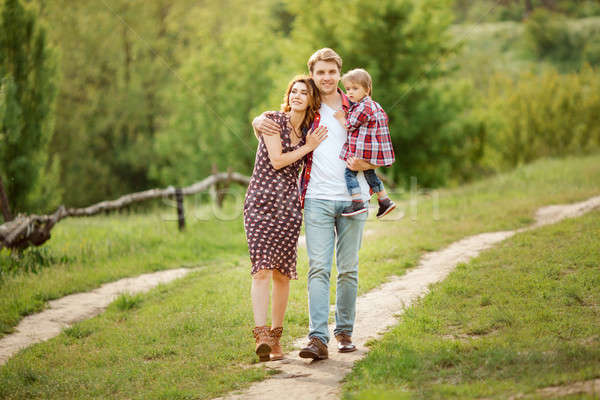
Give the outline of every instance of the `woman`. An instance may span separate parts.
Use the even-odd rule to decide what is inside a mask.
[[[246,195],[244,207],[244,223],[252,265],[251,273],[253,277],[251,293],[255,324],[253,331],[256,342],[255,351],[261,361],[278,360],[284,358],[279,342],[283,329],[283,321],[289,293],[289,279],[297,279],[296,268],[296,252],[302,217],[297,187],[298,177],[303,157],[315,149],[327,136],[326,128],[320,127],[314,131],[308,132],[320,103],[318,91],[313,82],[308,76],[298,76],[289,83],[280,112],[266,112],[266,117],[278,123],[281,128],[281,135],[260,136],[254,169]],[[267,326],[270,281],[273,282],[271,319],[272,327]]]

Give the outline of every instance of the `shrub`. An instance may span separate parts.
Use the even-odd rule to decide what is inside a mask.
[[[569,29],[568,22],[564,16],[542,9],[538,9],[532,13],[525,23],[525,37],[527,45],[538,58],[545,59],[556,62],[571,63],[579,63],[585,46],[585,40],[579,33]]]
[[[585,66],[581,72],[562,75],[553,69],[538,76],[531,73],[523,73],[516,82],[505,76],[496,76],[491,83],[486,104],[488,108],[485,117],[489,132],[493,132],[493,137],[489,139],[486,157],[490,161],[510,167],[529,162],[541,157],[586,153],[600,149],[600,74],[590,66]]]

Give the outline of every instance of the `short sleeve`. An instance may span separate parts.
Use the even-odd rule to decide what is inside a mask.
[[[265,117],[277,123],[281,126],[283,125],[283,113],[278,111],[269,111],[265,113]]]

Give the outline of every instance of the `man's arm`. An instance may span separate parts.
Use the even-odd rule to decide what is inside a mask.
[[[281,129],[278,123],[266,117],[266,111],[252,121],[252,125],[254,133],[258,140],[262,134],[269,136],[276,135],[281,135]]]
[[[349,169],[353,171],[361,171],[378,168],[378,166],[371,164],[363,159],[359,159],[354,157],[350,157],[346,160],[346,164]]]

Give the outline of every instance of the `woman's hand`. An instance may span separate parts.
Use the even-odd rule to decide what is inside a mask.
[[[315,129],[307,133],[306,140],[306,144],[311,150],[311,151],[317,148],[321,142],[323,142],[327,137],[328,132],[326,126],[320,126]]]

